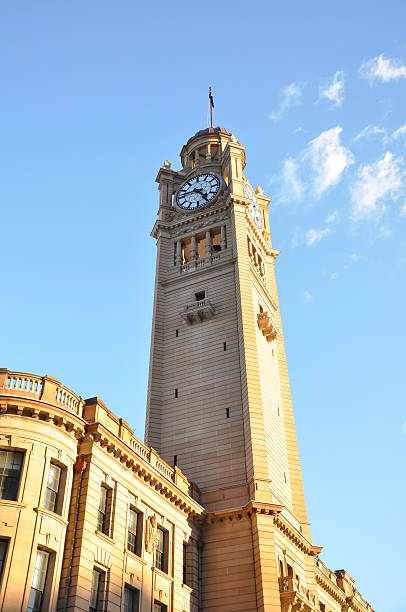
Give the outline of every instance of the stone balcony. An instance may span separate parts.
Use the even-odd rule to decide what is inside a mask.
[[[10,396],[31,399],[49,403],[60,407],[70,411],[81,417],[83,412],[84,400],[75,393],[63,385],[55,378],[48,375],[40,376],[19,372],[10,371],[4,368],[0,368],[0,394],[6,396]]]
[[[257,321],[258,327],[262,332],[262,333],[266,338],[268,342],[270,342],[277,338],[279,334],[278,330],[275,324],[272,316],[267,312],[262,312],[257,314]]]
[[[293,610],[300,610],[303,612],[315,612],[320,609],[317,604],[317,600],[316,595],[302,585],[296,577],[290,576],[279,577],[279,587],[281,599],[282,612]]]
[[[184,320],[190,325],[196,322],[200,322],[204,320],[210,319],[214,316],[215,312],[214,306],[213,306],[208,298],[207,298],[190,303],[187,305],[185,310],[181,314]]]

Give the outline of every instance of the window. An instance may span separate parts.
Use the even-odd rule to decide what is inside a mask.
[[[188,581],[188,547],[187,543],[183,543],[183,576],[182,580],[183,584],[189,584]]]
[[[51,463],[49,468],[47,485],[46,490],[44,507],[52,512],[56,512],[58,503],[60,485],[61,483],[61,478],[62,468],[52,463]]]
[[[226,417],[227,419],[230,418],[230,409],[228,408],[226,408]]]
[[[159,602],[155,601],[153,607],[153,612],[167,612],[167,606]]]
[[[139,608],[139,596],[140,594],[138,590],[127,585],[125,585],[124,590],[124,612],[138,612]]]
[[[134,508],[130,507],[128,517],[127,549],[141,557],[142,547],[142,513],[138,512]]]
[[[168,568],[167,560],[168,558],[168,532],[159,527],[157,529],[156,558],[155,556],[155,567],[159,569],[164,572],[167,572]]]
[[[0,499],[11,500],[17,500],[20,479],[22,466],[23,456],[23,452],[0,450]]]
[[[37,549],[31,587],[27,612],[39,612],[42,610],[43,598],[45,587],[49,558],[49,553],[43,550]]]
[[[175,388],[175,392],[174,397],[177,398],[178,398],[178,388]]]
[[[5,563],[8,545],[8,540],[4,539],[1,539],[0,542],[0,583],[2,576],[3,570]]]
[[[195,292],[195,297],[196,301],[201,301],[205,299],[205,291],[201,291],[196,293]]]
[[[223,350],[226,351],[227,349],[227,345],[225,341],[223,344]]]
[[[319,602],[320,611],[323,612],[327,611],[326,610],[325,604],[321,602]]]
[[[112,493],[112,489],[103,485],[101,487],[99,504],[97,529],[106,535],[110,535],[110,521],[111,509]]]
[[[101,599],[102,587],[104,580],[104,573],[96,568],[93,568],[92,577],[90,597],[89,604],[89,612],[96,612],[100,609]]]

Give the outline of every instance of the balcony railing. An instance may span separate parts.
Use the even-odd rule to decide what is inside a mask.
[[[215,310],[208,298],[204,298],[206,299],[196,301],[187,305],[185,310],[181,314],[184,319],[188,324],[192,324],[196,322],[202,321],[206,319],[210,319],[215,315]]]
[[[8,396],[19,397],[38,400],[60,406],[81,416],[84,402],[82,398],[66,387],[62,385],[56,378],[49,376],[40,376],[19,372],[8,371],[7,369],[0,369],[0,394]]]

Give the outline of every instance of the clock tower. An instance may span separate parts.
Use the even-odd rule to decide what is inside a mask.
[[[268,215],[270,200],[259,186],[254,190],[245,171],[245,147],[222,126],[198,131],[181,150],[181,170],[175,172],[167,161],[157,175],[160,195],[158,218],[152,232],[157,241],[157,259],[146,428],[146,441],[169,463],[176,466],[199,488],[200,502],[208,512],[201,529],[200,565],[201,585],[201,610],[281,610],[280,579],[295,567],[298,579],[310,585],[314,580],[313,565],[319,548],[312,546],[309,534],[290,392],[274,267],[279,252],[272,247]]]

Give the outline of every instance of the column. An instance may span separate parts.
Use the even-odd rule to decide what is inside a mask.
[[[206,256],[210,256],[211,254],[212,240],[211,233],[210,231],[206,231]]]
[[[227,248],[226,229],[226,225],[224,224],[225,225],[221,225],[221,249],[223,250]]]
[[[195,234],[191,236],[191,260],[195,260],[197,256],[197,243],[196,236]]]

